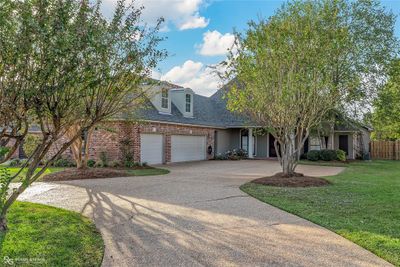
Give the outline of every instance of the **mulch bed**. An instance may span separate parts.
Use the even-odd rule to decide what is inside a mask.
[[[265,177],[253,180],[252,183],[260,184],[264,185],[280,187],[315,187],[326,186],[332,184],[327,180],[322,178],[307,176],[303,176],[305,175],[297,173],[292,177],[285,177],[282,173],[278,173],[272,176]]]
[[[43,181],[63,181],[67,180],[88,179],[105,178],[120,177],[124,177],[135,176],[127,171],[122,169],[104,168],[88,168],[84,169],[70,168],[72,169],[67,169],[63,171],[50,174],[43,177]]]

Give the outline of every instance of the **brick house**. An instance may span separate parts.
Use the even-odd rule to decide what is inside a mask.
[[[196,94],[190,89],[166,83],[151,87],[146,107],[133,114],[122,114],[115,118],[100,125],[94,129],[89,142],[89,148],[90,158],[97,160],[101,153],[106,153],[109,160],[119,160],[121,156],[121,145],[124,140],[128,140],[134,153],[134,160],[138,162],[146,162],[150,164],[157,164],[212,159],[218,154],[222,154],[229,150],[241,148],[247,151],[250,158],[273,158],[277,156],[274,146],[274,137],[270,134],[256,131],[257,127],[247,118],[231,112],[226,109],[226,101],[223,96],[225,90],[220,90],[210,97],[203,96]],[[327,148],[344,150],[351,160],[368,151],[369,137],[369,130],[352,124],[341,125],[335,124],[326,136],[310,136],[305,145],[304,152]],[[65,155],[71,155],[71,151],[67,151]],[[133,116],[136,120],[130,120]]]

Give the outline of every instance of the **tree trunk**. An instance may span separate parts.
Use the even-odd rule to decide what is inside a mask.
[[[4,232],[7,231],[8,227],[7,229],[7,221],[5,215],[1,215],[0,218],[0,232]]]
[[[82,147],[83,141],[81,137],[78,137],[72,145],[71,143],[71,150],[74,161],[75,160],[78,169],[83,167],[82,152]],[[80,130],[80,126],[76,124],[76,125],[70,127],[68,131],[66,132],[66,136],[69,138],[71,138],[76,135],[79,131]]]
[[[87,164],[89,159],[89,152],[92,134],[92,128],[91,128],[87,131],[86,140],[83,140],[83,146],[84,156],[83,154],[81,161],[82,159],[82,168],[87,168]]]
[[[92,132],[92,128],[93,127],[89,128],[86,135],[84,140],[81,136],[71,145],[71,148],[72,154],[77,166],[78,169],[87,168],[87,163],[89,159],[89,149],[91,138]],[[71,138],[72,137],[74,136],[81,130],[79,125],[73,125],[75,126],[71,127],[67,133],[67,137]]]
[[[280,163],[282,168],[282,172],[284,177],[291,177],[295,175],[295,173],[297,154],[295,145],[295,140],[293,136],[289,136],[291,137],[287,138],[285,143],[280,145],[280,152],[281,156],[280,159]]]

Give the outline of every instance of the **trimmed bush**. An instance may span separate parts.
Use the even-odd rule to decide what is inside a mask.
[[[77,165],[74,162],[68,159],[62,158],[61,158],[57,160],[53,163],[54,168],[55,167],[74,167]]]
[[[224,154],[219,153],[215,156],[215,160],[227,160],[227,156]]]
[[[363,154],[362,159],[367,161],[371,160],[370,153],[368,152],[364,153]]]
[[[342,161],[346,161],[346,155],[345,151],[338,149],[340,150],[336,150],[336,156],[337,160]]]
[[[91,168],[95,167],[96,163],[96,161],[92,159],[89,159],[87,162],[87,166]]]
[[[117,161],[111,161],[109,165],[110,167],[115,168],[121,167],[121,162]]]
[[[320,158],[321,151],[317,150],[310,150],[307,154],[307,159],[311,161],[318,161]]]
[[[19,167],[21,164],[21,160],[18,158],[16,158],[9,161],[9,167]]]
[[[10,150],[8,147],[1,147],[0,145],[0,160],[2,160],[7,154]]]
[[[337,159],[337,152],[335,150],[325,149],[320,151],[320,159],[324,161],[332,161]]]
[[[96,161],[94,167],[97,168],[103,168],[104,167],[101,161],[98,161],[97,163]]]
[[[107,152],[103,151],[102,152],[101,150],[100,155],[99,157],[103,167],[108,167],[109,163],[109,160]]]

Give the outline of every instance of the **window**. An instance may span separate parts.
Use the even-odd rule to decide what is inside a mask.
[[[161,102],[161,107],[165,109],[168,109],[168,90],[166,89],[162,89]]]
[[[191,112],[191,96],[190,94],[186,94],[186,112]]]

